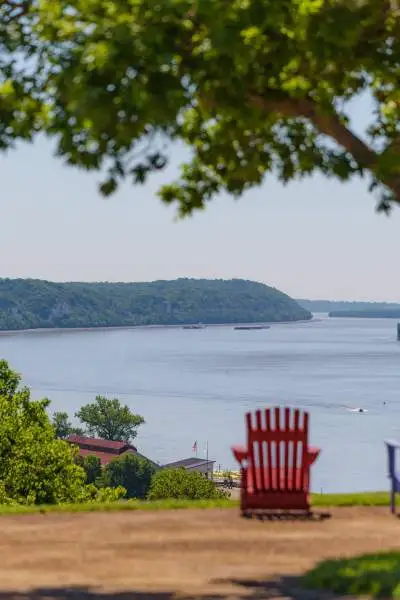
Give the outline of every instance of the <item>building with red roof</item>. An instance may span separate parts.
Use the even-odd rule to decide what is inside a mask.
[[[142,456],[137,452],[137,448],[131,444],[123,441],[114,441],[76,435],[71,435],[66,438],[67,442],[78,446],[79,450],[79,455],[83,457],[90,456],[95,456],[99,458],[102,466],[106,465],[112,460],[127,452],[132,452]]]

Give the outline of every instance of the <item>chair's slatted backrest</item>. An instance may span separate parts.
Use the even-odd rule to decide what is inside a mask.
[[[248,465],[249,474],[255,491],[271,490],[282,491],[302,491],[304,487],[306,474],[306,457],[308,446],[308,434],[309,416],[307,412],[301,412],[297,409],[275,407],[274,409],[258,410],[254,413],[246,413],[249,458]]]

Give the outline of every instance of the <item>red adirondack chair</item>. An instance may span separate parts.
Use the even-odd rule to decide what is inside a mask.
[[[256,410],[254,417],[250,412],[245,415],[247,427],[247,448],[233,447],[232,451],[241,468],[241,495],[240,506],[242,515],[247,516],[254,512],[300,511],[310,513],[309,491],[310,481],[310,468],[320,453],[320,449],[308,447],[308,432],[309,416],[307,412],[285,408],[274,407],[274,409]],[[274,424],[271,422],[274,415]]]

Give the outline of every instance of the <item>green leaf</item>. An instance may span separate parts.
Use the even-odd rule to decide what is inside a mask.
[[[102,195],[106,197],[108,197],[112,195],[116,190],[118,186],[117,180],[115,178],[111,177],[100,185],[100,190]]]

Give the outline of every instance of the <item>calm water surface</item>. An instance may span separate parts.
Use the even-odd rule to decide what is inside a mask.
[[[203,330],[149,329],[20,334],[0,337],[0,356],[6,358],[23,376],[25,383],[31,387],[35,398],[46,396],[52,400],[52,410],[65,410],[72,414],[83,404],[93,400],[96,394],[116,396],[147,419],[137,438],[138,449],[160,463],[192,456],[192,443],[197,439],[200,457],[208,439],[210,457],[225,468],[234,467],[229,446],[244,441],[244,414],[247,410],[277,404],[286,404],[308,409],[311,414],[311,442],[321,447],[323,451],[313,471],[313,489],[318,492],[387,489],[385,438],[400,437],[400,343],[396,342],[396,322],[392,320],[332,319],[323,318],[314,322],[272,326],[268,330],[236,331],[231,327],[209,327]],[[351,413],[348,408],[362,407],[369,411],[363,414]]]

